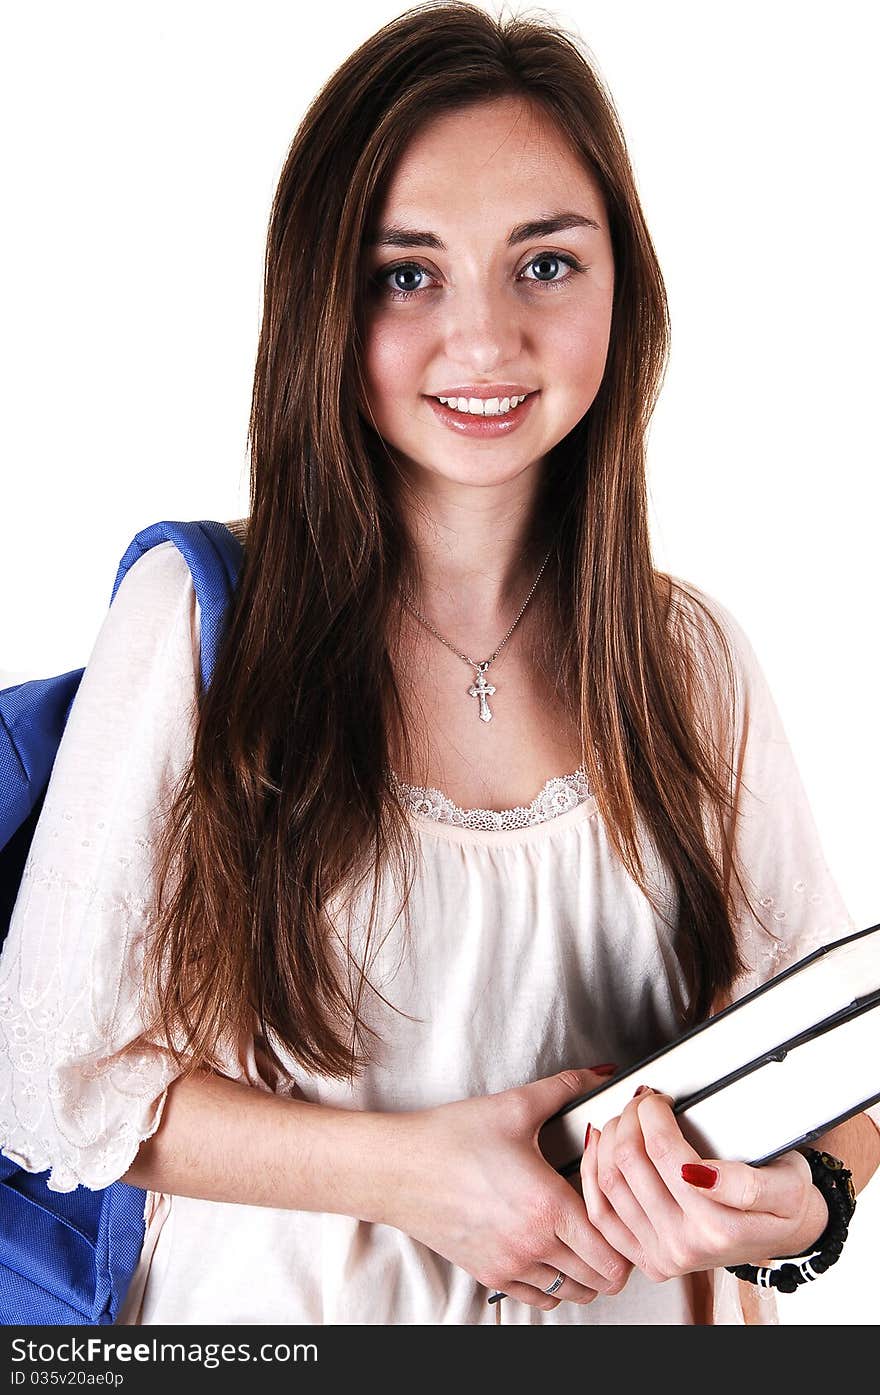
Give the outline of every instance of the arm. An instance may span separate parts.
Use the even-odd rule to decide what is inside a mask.
[[[828,1131],[811,1145],[840,1159],[851,1172],[856,1193],[861,1192],[880,1165],[880,1131],[870,1115],[861,1113]]]
[[[168,1090],[162,1118],[156,1133],[142,1144],[132,1165],[120,1180],[148,1190],[225,1202],[346,1214],[373,1221],[388,1220],[390,1183],[406,1150],[401,1144],[411,1126],[411,1116],[336,1109],[278,1095],[208,1072],[198,1072],[174,1080]]]
[[[557,1267],[568,1276],[565,1301],[590,1303],[599,1292],[616,1293],[623,1288],[632,1269],[588,1221],[576,1193],[545,1161],[536,1143],[540,1125],[573,1097],[595,1087],[600,1078],[586,1070],[566,1072],[497,1094],[400,1114],[337,1109],[277,1095],[205,1071],[178,1078],[168,1089],[158,1131],[144,1142],[121,1180],[146,1189],[216,1201],[343,1214],[395,1226],[473,1275],[480,1282],[542,1309],[555,1308],[560,1300],[542,1293]]]
[[[851,1172],[853,1185],[858,1195],[880,1166],[880,1131],[869,1115],[863,1113],[854,1116],[818,1138],[810,1146],[839,1158]],[[828,1210],[823,1197],[816,1187],[811,1186],[802,1228],[795,1239],[796,1248],[790,1252],[798,1255],[820,1238],[828,1222]]]

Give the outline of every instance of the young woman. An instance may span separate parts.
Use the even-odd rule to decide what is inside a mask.
[[[147,1189],[147,1243],[120,1321],[144,1323],[487,1323],[502,1311],[517,1324],[771,1322],[774,1306],[723,1266],[802,1252],[824,1231],[829,1212],[800,1151],[760,1169],[716,1159],[706,1173],[661,1094],[642,1093],[585,1148],[581,1194],[546,1163],[536,1141],[541,1122],[612,1070],[623,1069],[818,945],[854,928],[829,875],[779,718],[744,634],[723,605],[653,568],[646,520],[645,433],[666,360],[667,314],[663,285],[612,102],[573,39],[546,26],[458,5],[419,5],[373,36],[333,76],[310,107],[289,151],[272,212],[251,425],[252,485],[243,570],[210,688],[199,693],[199,614],[187,565],[170,543],[148,552],[129,572],[99,634],[66,727],[0,968],[5,1148],[62,1190],[126,1180]],[[821,1140],[864,1184],[878,1162],[877,1128],[859,1115]]]

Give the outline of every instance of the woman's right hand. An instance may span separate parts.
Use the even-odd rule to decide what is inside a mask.
[[[463,1100],[398,1117],[400,1154],[384,1219],[471,1274],[481,1284],[541,1309],[554,1309],[561,1300],[588,1303],[599,1294],[616,1294],[623,1288],[633,1267],[589,1221],[581,1194],[545,1160],[536,1141],[542,1124],[567,1102],[601,1084],[605,1078],[586,1069],[570,1070],[489,1096]],[[567,1277],[555,1297],[543,1293],[560,1271]]]

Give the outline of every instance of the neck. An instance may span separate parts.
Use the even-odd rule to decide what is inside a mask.
[[[506,491],[457,486],[435,488],[430,499],[409,494],[399,501],[401,516],[416,554],[419,576],[407,598],[440,631],[447,625],[450,640],[463,633],[496,634],[514,622],[534,583],[553,540],[536,516],[533,486],[516,489],[519,479]]]

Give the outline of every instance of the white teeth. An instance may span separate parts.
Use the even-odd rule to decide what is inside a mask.
[[[495,398],[485,400],[474,398],[449,398],[441,397],[437,400],[453,409],[466,414],[492,416],[504,414],[516,407],[525,400],[526,394],[519,396],[505,397],[501,399]]]

